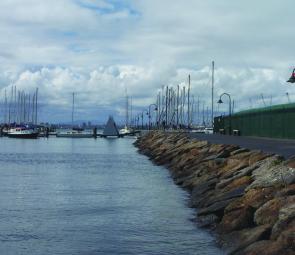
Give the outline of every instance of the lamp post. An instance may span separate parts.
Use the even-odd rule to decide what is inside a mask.
[[[231,107],[231,97],[228,93],[225,93],[221,94],[219,99],[217,103],[221,104],[222,102],[223,104],[222,97],[223,96],[225,95],[228,96],[229,100],[229,134],[231,134],[231,112],[232,114]]]
[[[142,114],[137,114],[135,118],[135,128],[138,129],[139,129],[139,123],[140,115]]]
[[[144,124],[143,123],[144,115],[145,111],[148,116],[148,112],[145,110],[143,110],[141,114],[141,128],[143,131]]]
[[[150,131],[151,125],[151,106],[152,106],[156,107],[154,109],[156,112],[158,110],[158,106],[155,104],[150,104],[149,107],[148,114],[149,120],[149,124],[148,128]]]

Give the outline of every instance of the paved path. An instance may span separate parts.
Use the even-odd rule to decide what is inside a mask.
[[[216,134],[209,135],[196,133],[189,133],[190,137],[195,138],[202,140],[206,140],[212,143],[221,144],[233,144],[238,145],[244,148],[261,150],[267,153],[274,153],[286,157],[284,158],[289,158],[295,155],[295,140],[274,139],[268,138],[252,137],[232,136]]]

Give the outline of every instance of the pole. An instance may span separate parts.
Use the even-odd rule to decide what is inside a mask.
[[[26,102],[27,96],[28,95],[24,94],[24,124],[26,121]]]
[[[185,126],[185,104],[186,92],[185,85],[183,88],[183,100],[182,104],[183,102],[182,114],[183,118],[182,116],[183,120],[183,124],[182,122],[183,126]]]
[[[231,127],[231,121],[232,123],[231,116],[232,112],[231,107],[232,107],[231,98],[229,94],[228,93],[229,101],[229,134],[231,135],[232,132]]]
[[[133,111],[132,106],[132,98],[130,95],[130,118],[132,121],[133,116],[132,118],[132,109]],[[132,124],[132,123],[131,122],[131,124]]]
[[[164,130],[166,126],[168,121],[168,86],[166,86],[166,95],[165,102],[166,100],[165,104],[166,102],[165,109],[165,123]]]
[[[72,128],[74,125],[74,91],[72,94]]]
[[[11,89],[11,96],[10,100],[11,98],[9,105],[9,111],[8,115],[9,113],[8,120],[9,125],[11,121],[11,109],[13,94],[12,96],[13,92],[13,86]]]
[[[7,124],[7,93],[5,88],[5,124]]]
[[[189,75],[188,78],[188,96],[187,94],[188,98],[187,107],[188,107],[187,112],[187,126],[189,130],[190,124],[190,79],[191,81],[190,77],[190,73]]]
[[[290,99],[289,94],[290,93],[286,92],[287,100],[288,98],[288,103],[290,103]]]
[[[28,108],[27,121],[30,122],[30,114],[31,102],[30,93],[28,96]]]
[[[33,94],[32,103],[32,120],[31,120],[33,124],[35,123],[34,119],[35,113],[35,93]]]
[[[179,83],[177,86],[177,104],[176,102],[177,106],[176,108],[177,112],[177,118],[176,125],[178,129],[179,123]]]
[[[13,112],[14,110],[13,116],[14,114],[13,118],[15,123],[16,123],[16,86],[14,86],[14,101]]]
[[[35,104],[35,123],[37,126],[38,120],[38,88],[36,88]]]
[[[142,111],[141,118],[141,128],[143,131],[143,113]]]
[[[150,130],[150,126],[151,122],[150,124],[151,120],[150,109],[151,104],[149,107],[148,115],[149,121],[148,130]]]
[[[205,102],[203,102],[203,112],[202,121],[202,125],[205,126]]]
[[[198,95],[197,109],[197,125],[200,125],[200,104],[199,97]]]
[[[215,64],[213,60],[212,63],[212,99],[211,114],[211,124],[213,127],[214,119],[214,66]]]
[[[126,110],[125,108],[126,114],[126,121],[125,124],[127,128],[129,124],[129,108],[128,110],[129,106],[129,98],[127,92],[126,93]]]

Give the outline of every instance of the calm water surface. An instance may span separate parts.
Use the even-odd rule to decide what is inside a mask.
[[[133,139],[116,139],[112,140],[100,139],[72,139],[56,138],[32,140],[17,140],[6,138],[0,138],[0,254],[10,255],[27,254],[33,255],[52,254],[164,254],[221,254],[220,250],[216,248],[213,238],[203,230],[199,230],[191,220],[194,215],[194,211],[186,207],[187,194],[172,183],[168,171],[161,167],[155,166],[144,156],[138,154],[132,145]]]

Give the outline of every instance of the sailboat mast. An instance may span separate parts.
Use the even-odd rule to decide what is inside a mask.
[[[132,96],[130,96],[130,115],[131,125],[132,123],[132,109],[133,111],[132,106]]]
[[[4,120],[5,124],[7,124],[7,93],[5,88],[5,122]]]
[[[72,96],[72,128],[74,125],[74,97],[75,95],[73,91]]]
[[[187,105],[187,127],[190,128],[190,123],[191,125],[190,120],[190,79],[191,81],[190,77],[190,73],[188,77],[188,89],[187,96],[188,100]]]
[[[125,124],[127,128],[129,124],[129,98],[127,93],[126,95],[126,123]]]
[[[34,92],[32,99],[32,119],[31,120],[34,125],[35,122],[34,118],[35,116],[35,94]]]
[[[31,103],[31,98],[29,93],[28,98],[28,107],[27,120],[28,124],[30,121],[30,117],[31,111],[30,113]]]
[[[214,120],[214,73],[215,63],[216,62],[212,61],[212,92],[211,90],[212,94],[211,92],[212,96],[211,94],[212,99],[211,112],[211,126],[213,126]]]
[[[37,125],[38,111],[37,107],[38,109],[38,88],[36,88],[35,104],[35,124]]]

